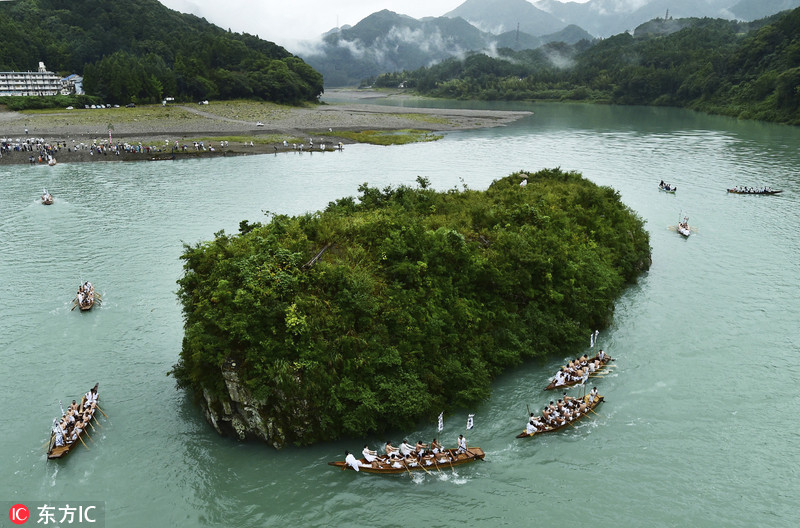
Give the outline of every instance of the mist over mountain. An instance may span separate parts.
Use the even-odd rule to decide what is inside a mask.
[[[536,36],[514,31],[500,36],[482,31],[462,18],[440,17],[419,20],[384,9],[367,17],[354,26],[331,31],[325,34],[317,46],[298,52],[310,65],[323,74],[326,86],[341,86],[358,84],[361,80],[387,72],[409,70],[431,65],[453,56],[462,56],[473,51],[485,51],[492,55],[498,46],[505,46],[520,49],[524,46],[537,47],[554,40],[568,39],[572,43],[591,36],[578,28],[570,28],[562,33],[550,31],[548,35]]]
[[[450,57],[462,57],[471,52],[482,52],[495,57],[498,49],[509,48],[518,51],[537,48],[555,42],[574,44],[582,40],[590,41],[597,37],[605,38],[630,31],[651,20],[705,18],[751,21],[800,5],[800,0],[592,0],[582,3],[551,0],[466,0],[463,4],[443,16],[417,19],[387,10],[376,12],[351,27],[336,28],[324,34],[319,42],[294,51],[324,76],[326,86],[354,85],[365,79],[384,73],[415,69],[436,64]]]
[[[532,0],[534,5],[561,21],[579,26],[596,36],[605,37],[632,30],[641,24],[655,18],[700,18],[704,17],[752,21],[800,6],[800,0],[590,0],[584,3],[570,2],[561,2],[557,0]]]
[[[766,17],[777,12],[793,9],[800,7],[800,0],[742,0],[731,7],[731,11],[737,19],[746,20],[754,20]]]
[[[569,2],[563,3],[556,0],[535,0],[534,4],[558,19],[580,26],[595,36],[606,37],[635,29],[638,25],[657,17],[663,18],[668,15],[673,18],[704,17],[729,19],[734,18],[729,8],[739,0],[590,0],[584,3]]]
[[[466,0],[463,4],[443,16],[452,18],[460,17],[482,30],[494,34],[501,34],[518,29],[537,37],[563,29],[567,23],[536,7],[526,0]]]

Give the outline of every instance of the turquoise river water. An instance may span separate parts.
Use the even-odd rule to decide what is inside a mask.
[[[287,154],[170,162],[59,164],[54,167],[0,166],[0,362],[4,417],[0,431],[0,500],[16,502],[102,501],[107,527],[166,526],[364,526],[431,527],[571,524],[597,527],[681,526],[796,527],[800,479],[800,345],[800,199],[800,129],[707,116],[680,110],[549,104],[498,106],[533,111],[534,115],[502,128],[450,133],[438,142],[395,147],[349,146],[342,152]],[[607,400],[593,417],[559,433],[526,440],[514,439],[524,425],[527,405],[538,408],[551,398],[542,389],[564,357],[526,364],[496,379],[490,400],[446,415],[443,439],[451,446],[464,429],[467,413],[475,413],[475,427],[467,433],[469,443],[487,451],[486,460],[449,471],[388,477],[337,471],[325,464],[368,442],[376,449],[386,437],[359,438],[284,450],[219,437],[166,373],[176,361],[181,347],[182,317],[175,293],[183,244],[209,239],[216,231],[236,232],[240,220],[261,221],[265,211],[294,214],[321,209],[338,197],[354,195],[363,181],[379,187],[414,183],[417,176],[428,177],[435,188],[482,188],[514,171],[548,167],[579,171],[589,180],[618,189],[624,201],[646,220],[653,249],[653,267],[619,299],[612,327],[602,330],[598,343],[617,359],[613,373],[595,383]],[[76,398],[99,381],[101,406],[108,415],[90,442],[60,461],[47,461],[43,447],[60,401]],[[104,303],[87,314],[69,310],[79,281],[92,280]],[[725,192],[736,183],[784,189],[779,196],[735,196]],[[395,442],[435,436],[434,422],[388,435]],[[697,231],[686,240],[669,228],[686,214]],[[43,186],[55,195],[55,205],[46,208],[37,202]],[[675,196],[657,191],[661,179],[678,186]]]

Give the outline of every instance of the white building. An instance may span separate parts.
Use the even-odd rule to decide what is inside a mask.
[[[73,74],[61,79],[61,95],[83,95],[84,93],[82,85],[83,77],[76,74]]]
[[[47,71],[43,62],[39,62],[39,68],[37,72],[0,72],[0,96],[45,96],[58,95],[61,91],[62,87],[61,78],[54,73]]]

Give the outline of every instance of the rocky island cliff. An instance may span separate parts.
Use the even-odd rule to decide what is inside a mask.
[[[496,181],[487,190],[453,189],[442,192],[430,189],[427,180],[418,177],[418,187],[359,188],[360,195],[331,202],[324,211],[293,217],[273,214],[265,224],[242,223],[236,236],[218,232],[213,240],[184,248],[184,275],[179,281],[179,296],[184,310],[185,332],[180,358],[172,371],[180,387],[193,391],[214,429],[241,439],[258,438],[276,447],[369,434],[411,426],[446,409],[472,404],[489,396],[493,377],[529,358],[574,352],[591,330],[608,325],[617,296],[650,265],[649,237],[640,218],[622,203],[617,192],[585,180],[579,174],[555,169],[533,173],[519,172]]]

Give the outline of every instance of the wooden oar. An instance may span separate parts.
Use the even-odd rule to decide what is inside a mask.
[[[104,411],[98,406],[100,405],[96,405],[96,407],[108,420],[108,417]]]
[[[430,473],[424,466],[420,457],[418,460],[418,466],[422,468],[429,476],[430,474]]]
[[[403,465],[410,475],[413,477],[413,475],[410,470],[407,464],[405,457],[403,459]]]
[[[89,448],[85,443],[81,437],[81,435],[79,435],[78,438],[80,441],[88,451]]]
[[[89,433],[87,429],[85,429],[84,428],[83,433],[85,433],[92,443],[94,443],[94,441],[90,434]]]

